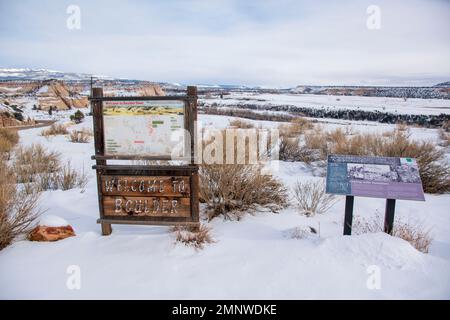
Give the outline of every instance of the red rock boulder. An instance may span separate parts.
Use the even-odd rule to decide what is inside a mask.
[[[67,238],[68,237],[75,236],[75,233],[73,229],[67,221],[57,216],[47,215],[42,218],[39,223],[28,235],[28,239],[32,241],[55,241]]]
[[[67,238],[75,235],[73,228],[69,225],[67,226],[52,227],[44,226],[38,226],[29,233],[28,238],[31,241],[55,241]]]

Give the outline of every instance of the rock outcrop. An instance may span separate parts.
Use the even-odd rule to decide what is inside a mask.
[[[49,215],[42,218],[38,225],[28,234],[28,239],[31,241],[55,241],[67,238],[75,235],[73,228],[69,225],[67,221],[59,217]]]
[[[74,92],[70,91],[66,84],[61,81],[52,80],[43,82],[43,85],[39,89],[36,94],[38,105],[41,110],[47,110],[51,108],[49,107],[55,108],[58,110],[66,110],[76,108],[86,108],[88,105],[88,99],[86,96],[82,96]]]

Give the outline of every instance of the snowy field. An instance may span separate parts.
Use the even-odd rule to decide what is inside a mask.
[[[203,99],[206,103],[211,104],[215,102],[220,105],[252,104],[261,105],[271,104],[276,105],[291,105],[300,107],[319,108],[352,109],[371,111],[389,112],[401,114],[423,114],[427,115],[450,114],[450,100],[442,99],[419,99],[411,98],[405,99],[401,98],[350,96],[299,94],[260,94],[238,93],[233,93],[225,96],[223,99]]]
[[[91,168],[93,162],[90,158],[94,151],[93,141],[87,144],[70,143],[66,137],[58,136],[48,139],[39,135],[42,128],[20,131],[21,144],[41,143],[50,149],[60,151],[64,158],[77,168],[84,169],[89,175],[89,182],[85,190],[47,191],[42,194],[39,207],[46,210],[44,215],[56,215],[65,219],[73,226],[77,236],[53,243],[18,241],[0,252],[0,299],[28,298],[33,299],[93,299],[97,298],[136,299],[402,299],[450,299],[450,195],[426,195],[426,202],[397,201],[396,215],[409,221],[418,222],[431,229],[434,239],[428,255],[417,251],[406,241],[380,233],[349,236],[342,236],[344,209],[344,197],[327,213],[310,218],[300,215],[292,206],[276,214],[263,212],[245,216],[241,221],[225,221],[219,217],[209,222],[215,242],[200,250],[175,243],[174,235],[165,227],[113,225],[113,235],[102,237],[97,223],[98,211],[95,173]],[[288,188],[298,180],[317,179],[303,163],[280,163],[277,175]],[[349,125],[356,131],[382,132],[392,130],[394,126],[367,122],[333,121],[324,120],[322,124],[326,130]],[[385,201],[379,199],[355,198],[355,216],[370,217],[384,212]],[[320,235],[298,240],[286,236],[287,231],[296,226],[310,226],[320,230]],[[81,289],[71,291],[66,285],[69,276],[67,268],[74,265],[79,266],[81,271]],[[437,141],[439,131],[431,129],[412,128],[412,138]],[[230,117],[198,115],[205,126],[226,127]],[[381,289],[374,289],[367,285],[373,265],[380,270]],[[438,105],[422,102],[426,111],[439,113]],[[70,128],[92,127],[92,117],[87,117],[84,123]],[[276,126],[276,122],[261,122],[264,127]],[[441,105],[449,109],[448,101]]]

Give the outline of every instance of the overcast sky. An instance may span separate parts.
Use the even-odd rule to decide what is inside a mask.
[[[145,1],[45,1],[0,0],[0,67],[15,68],[24,67],[99,74],[118,77],[189,84],[209,83],[258,85],[283,87],[301,84],[428,85],[450,80],[450,0],[368,1],[302,1],[298,0],[254,1],[213,0]],[[71,16],[66,12],[68,5],[78,5],[81,13],[80,29],[67,29],[67,19]],[[368,29],[367,19],[374,16],[366,12],[369,5],[376,5],[381,9],[380,29]]]

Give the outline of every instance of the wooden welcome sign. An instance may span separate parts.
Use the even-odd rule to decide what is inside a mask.
[[[102,235],[109,235],[112,231],[111,224],[187,225],[199,227],[198,182],[198,166],[194,160],[194,124],[197,119],[197,87],[188,87],[186,96],[117,97],[104,97],[102,88],[93,88],[91,100],[93,111],[93,119],[95,146],[95,155],[91,158],[96,160],[95,168],[97,175],[98,194],[100,217],[97,222],[102,225]],[[176,159],[188,163],[181,165],[145,165],[148,161]],[[114,165],[107,161],[115,161]],[[133,163],[122,163],[132,161]]]

